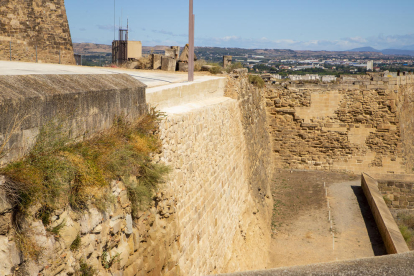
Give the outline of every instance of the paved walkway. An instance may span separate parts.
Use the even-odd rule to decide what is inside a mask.
[[[34,63],[10,61],[0,61],[0,75],[20,75],[43,74],[122,74],[120,73],[127,74],[145,84],[149,87],[153,87],[171,84],[174,83],[179,83],[186,82],[188,77],[186,73],[174,72],[176,73],[171,73],[162,71],[139,70],[114,68],[106,67],[97,67],[77,66],[71,65],[49,64]],[[196,80],[200,78],[209,78],[205,76],[195,76]]]

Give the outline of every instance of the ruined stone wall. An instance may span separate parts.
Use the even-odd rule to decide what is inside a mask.
[[[12,60],[34,62],[36,61],[36,47],[37,45],[38,62],[54,63],[71,64],[75,64],[74,56],[70,32],[64,4],[64,0],[35,0],[31,1],[19,0],[6,0],[0,2],[0,60],[10,60],[10,42],[11,40]]]
[[[412,108],[411,96],[414,79],[412,74],[395,78],[381,77],[371,77],[367,79],[355,80],[351,83],[348,79],[345,83],[324,85],[296,84],[274,87],[267,90],[267,103],[270,121],[274,155],[277,166],[283,168],[350,171],[351,172],[400,173],[411,172],[408,168],[412,162],[412,132],[414,128],[412,116],[409,115]],[[401,104],[401,97],[406,99],[405,104]]]

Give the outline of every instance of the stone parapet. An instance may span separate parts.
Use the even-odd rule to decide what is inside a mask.
[[[125,74],[117,74],[115,75],[34,75],[12,76],[0,76],[0,145],[6,142],[6,155],[0,162],[4,163],[15,160],[25,154],[32,146],[41,127],[53,120],[58,120],[69,123],[72,128],[72,137],[88,136],[110,127],[115,117],[121,115],[125,115],[133,119],[145,113],[147,109],[145,94],[146,85]]]

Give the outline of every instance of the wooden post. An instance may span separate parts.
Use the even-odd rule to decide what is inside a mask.
[[[188,68],[188,81],[191,82],[194,80],[194,25],[195,17],[193,13],[193,0],[189,0],[189,47]]]

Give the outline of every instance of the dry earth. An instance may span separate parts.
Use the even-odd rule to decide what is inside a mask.
[[[274,199],[274,212],[272,220],[273,237],[270,255],[270,262],[268,266],[273,268],[352,259],[382,255],[386,253],[381,237],[378,231],[361,188],[359,176],[337,173],[310,171],[294,171],[280,170],[275,175],[273,183],[272,192]]]

